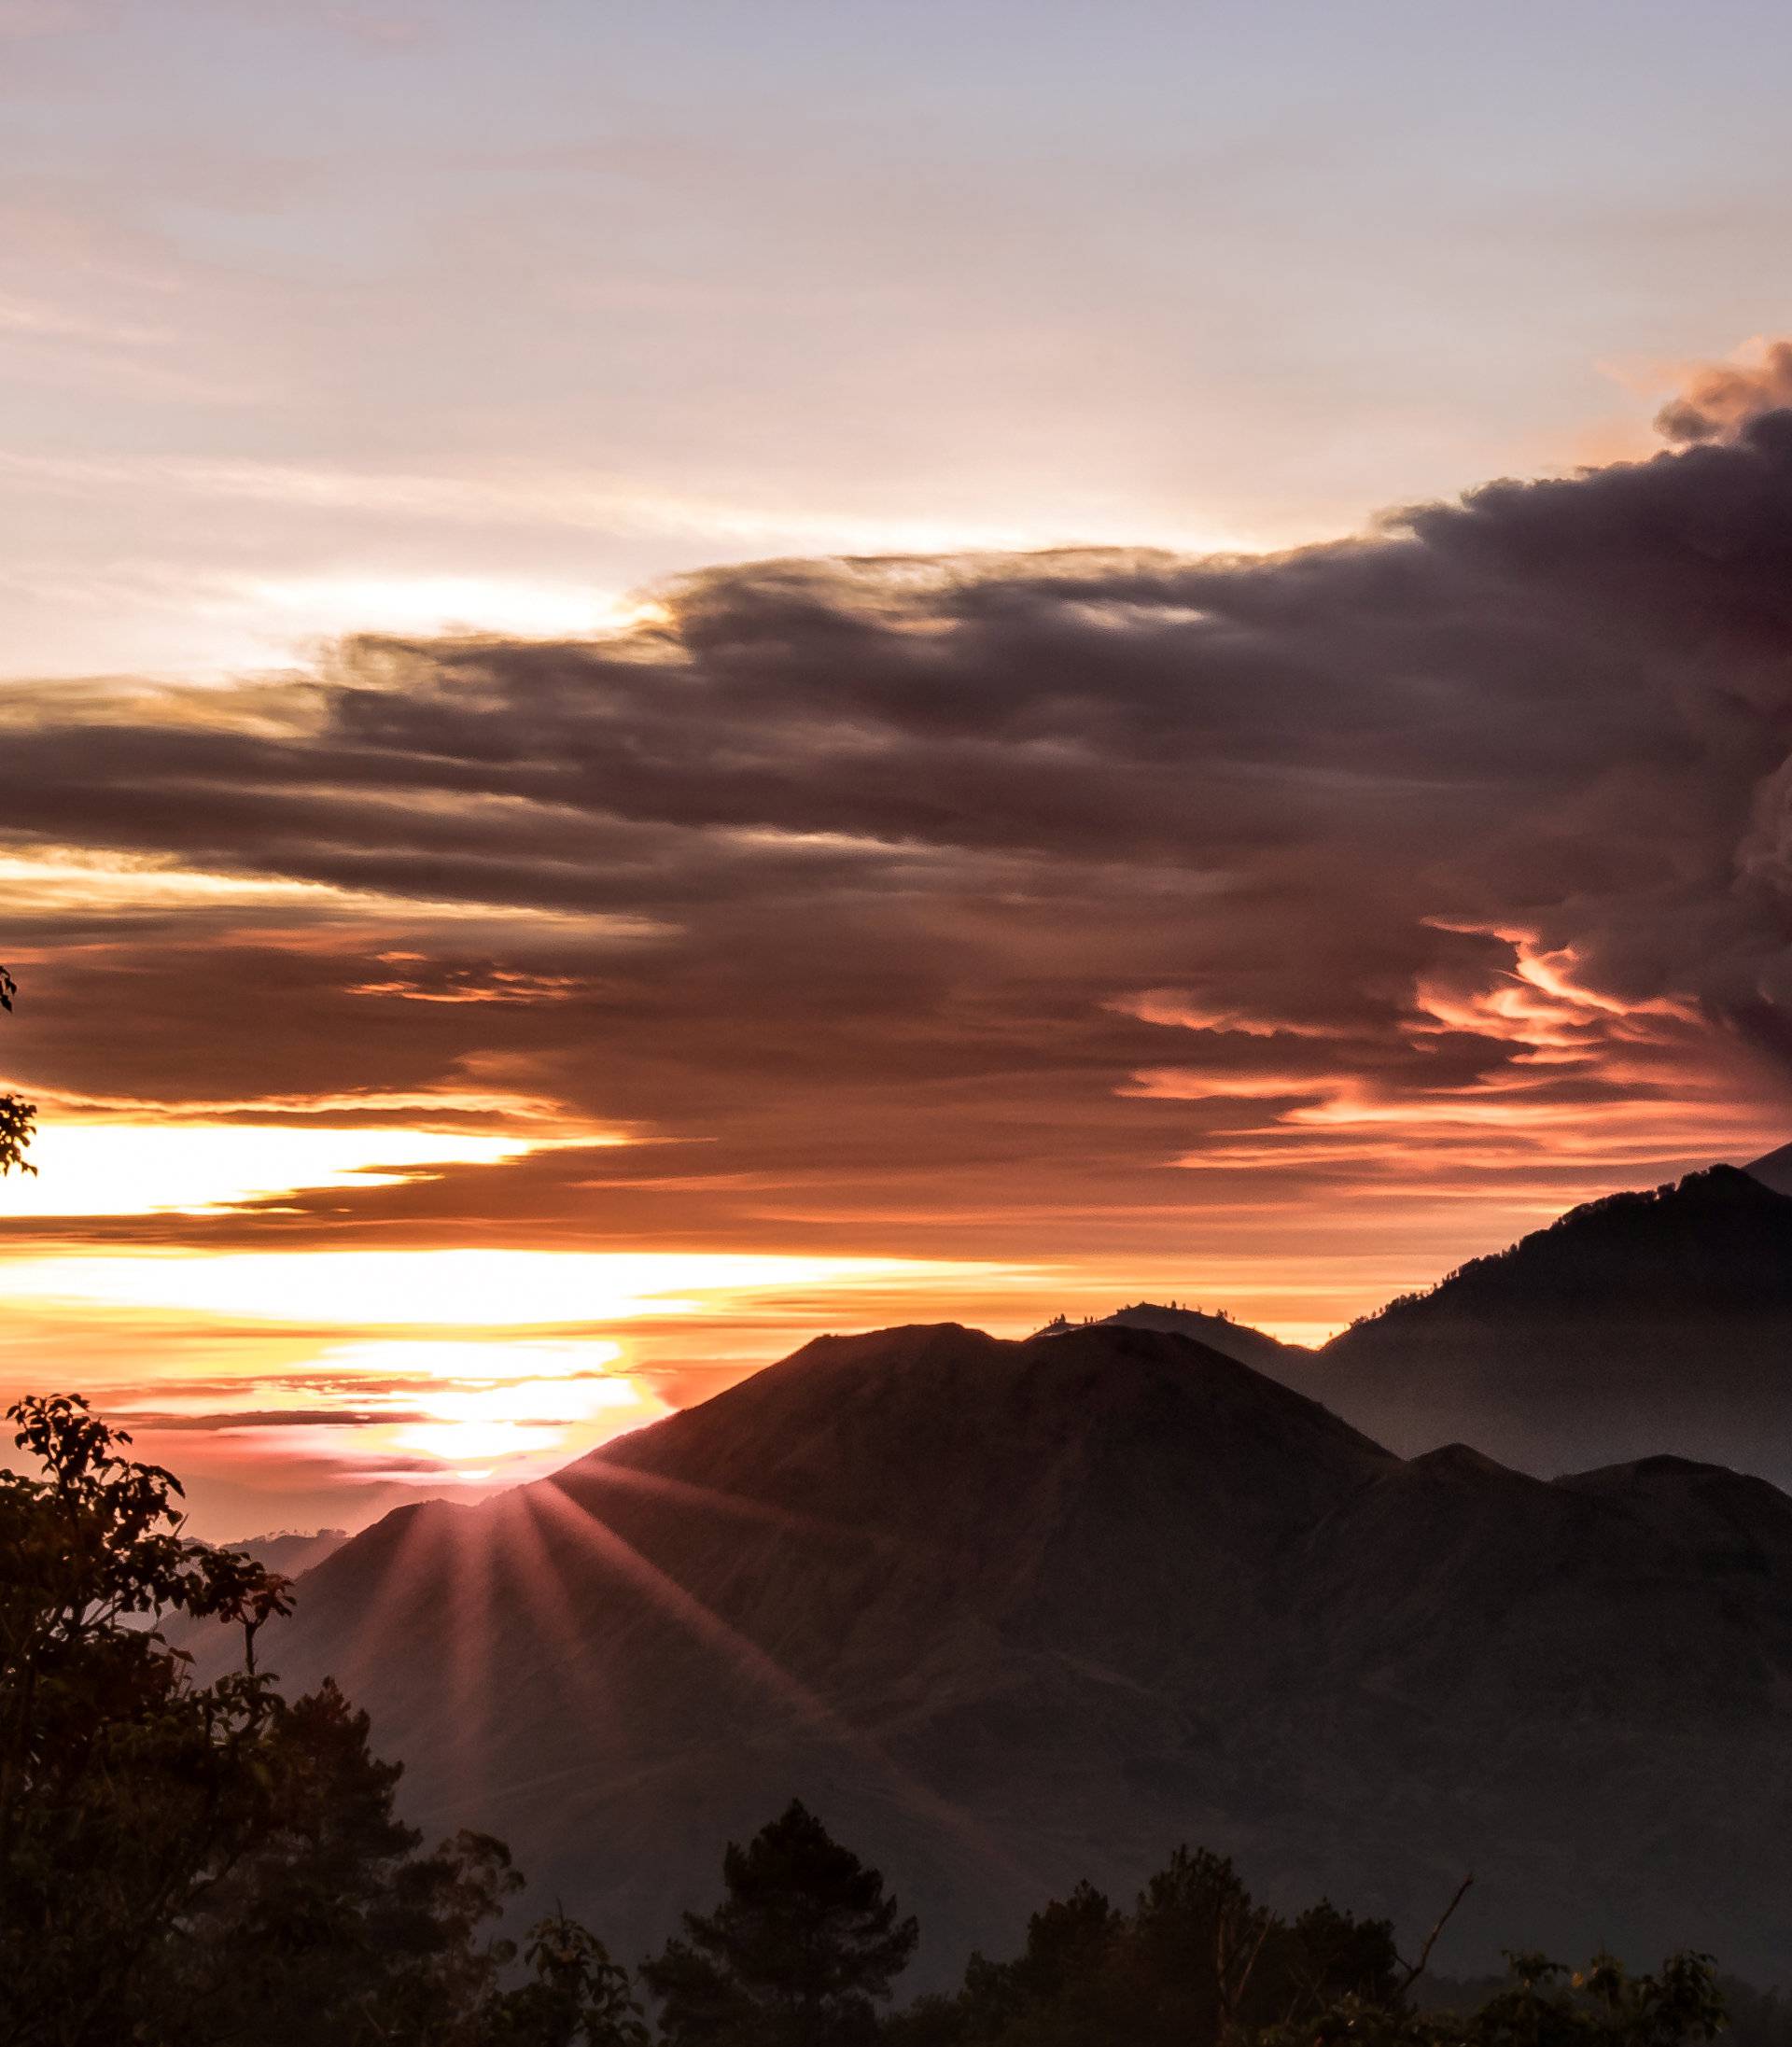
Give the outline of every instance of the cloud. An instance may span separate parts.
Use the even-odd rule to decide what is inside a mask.
[[[1652,459],[1408,509],[1366,538],[1262,559],[1113,550],[751,563],[673,582],[622,629],[592,639],[368,638],[346,643],[306,677],[198,692],[13,690],[0,800],[13,873],[71,858],[148,885],[22,891],[8,934],[36,1008],[8,1053],[46,1090],[159,1101],[439,1093],[477,1076],[641,1142],[283,1203],[279,1213],[192,1224],[193,1241],[485,1241],[1045,1255],[1237,1240],[1244,1213],[1286,1215],[1320,1184],[1431,1199],[1501,1184],[1539,1200],[1782,1136],[1792,1088],[1792,413],[1765,412]],[[168,876],[222,877],[190,898]]]
[[[1664,406],[1657,416],[1656,427],[1672,442],[1687,443],[1722,439],[1763,414],[1792,406],[1792,342],[1777,341],[1763,347],[1757,361],[1747,365],[1725,364],[1709,366],[1693,375],[1683,393]]]

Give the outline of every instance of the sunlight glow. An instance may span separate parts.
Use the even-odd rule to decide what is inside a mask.
[[[364,1373],[376,1381],[425,1377],[451,1384],[465,1381],[496,1381],[501,1386],[544,1381],[557,1390],[548,1396],[555,1405],[555,1411],[565,1411],[566,1395],[558,1391],[560,1383],[576,1376],[586,1377],[622,1359],[622,1346],[605,1339],[527,1339],[524,1340],[378,1339],[335,1344],[320,1354],[316,1365],[324,1373]],[[446,1411],[431,1393],[428,1404],[439,1411]]]
[[[549,638],[587,637],[626,628],[652,614],[645,603],[587,585],[469,575],[392,576],[317,577],[251,580],[232,588],[219,599],[222,610],[241,610],[272,637],[368,631],[410,634],[474,631]]]
[[[543,1475],[611,1437],[662,1418],[670,1409],[651,1380],[624,1368],[623,1346],[606,1339],[375,1339],[332,1344],[290,1367],[238,1380],[138,1388],[109,1404],[119,1419],[137,1428],[153,1428],[177,1417],[183,1465],[222,1452],[228,1460],[248,1456],[327,1469],[349,1483],[482,1491]]]
[[[393,1127],[357,1129],[297,1128],[272,1124],[107,1123],[45,1123],[34,1142],[32,1156],[40,1171],[8,1187],[6,1211],[9,1216],[57,1217],[205,1213],[311,1190],[392,1185],[412,1175],[451,1164],[497,1165],[525,1156],[535,1147],[523,1138]]]
[[[404,1424],[392,1432],[395,1447],[455,1465],[496,1463],[536,1453],[561,1452],[659,1418],[669,1410],[656,1395],[627,1376],[598,1376],[588,1369],[575,1379],[572,1355],[582,1351],[591,1366],[605,1354],[620,1357],[619,1346],[602,1343],[562,1346],[567,1359],[564,1375],[547,1378],[523,1377],[496,1384],[454,1386],[427,1394],[421,1400],[432,1420]]]
[[[401,925],[443,924],[476,928],[498,922],[572,927],[623,938],[639,937],[653,928],[640,918],[603,913],[571,912],[528,904],[507,904],[410,896],[316,881],[192,867],[174,858],[47,846],[0,853],[0,889],[14,915],[99,914],[160,910],[190,911],[245,909],[309,912],[325,920],[380,914]]]
[[[990,1276],[997,1269],[947,1261],[682,1253],[579,1253],[481,1249],[26,1256],[0,1264],[0,1292],[12,1298],[183,1311],[257,1322],[315,1325],[321,1318],[338,1326],[507,1327],[580,1324],[652,1315],[697,1315],[707,1310],[702,1296],[735,1296],[859,1283],[928,1287],[956,1278]]]

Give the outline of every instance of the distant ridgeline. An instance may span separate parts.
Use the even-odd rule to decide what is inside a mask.
[[[1792,1488],[1792,1145],[1744,1171],[1720,1165],[1652,1191],[1619,1193],[1578,1208],[1504,1251],[1469,1261],[1428,1289],[1399,1297],[1316,1350],[1285,1344],[1221,1312],[1141,1303],[1119,1310],[1103,1324],[1184,1334],[1306,1393],[1404,1455],[1463,1440],[1507,1465],[1544,1476],[1667,1452],[1730,1466]],[[1042,1335],[1077,1327],[1059,1316]]]
[[[1498,1255],[1471,1261],[1426,1293],[1403,1297],[1334,1339],[1309,1362],[1285,1353],[1282,1375],[1404,1453],[1463,1438],[1503,1461],[1543,1474],[1668,1451],[1792,1484],[1792,1199],[1752,1173],[1721,1165],[1654,1192],[1618,1194],[1578,1209]]]

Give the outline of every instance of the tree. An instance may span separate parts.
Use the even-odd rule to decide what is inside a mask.
[[[170,2037],[196,2042],[254,2040],[261,2047],[311,2047],[314,2042],[483,2041],[481,2025],[514,1948],[509,1941],[483,1941],[481,1930],[523,1886],[502,1842],[465,1830],[425,1855],[421,1835],[396,1816],[395,1795],[401,1770],[369,1752],[369,1720],[328,1680],[318,1692],[291,1703],[275,1699],[260,1760],[273,1794],[257,1833],[201,1892],[176,1927],[158,1971]]]
[[[11,2047],[634,2047],[627,1984],[592,1936],[564,1918],[543,1923],[531,1939],[536,1981],[512,1991],[502,1983],[515,1946],[483,1930],[522,1886],[501,1842],[465,1831],[428,1853],[395,1811],[399,1768],[371,1754],[368,1719],[332,1686],[288,1703],[254,1661],[259,1628],[291,1606],[288,1585],[245,1557],[184,1537],[173,1475],[120,1454],[127,1442],[74,1396],[25,1399],[9,1413],[43,1477],[0,1474],[0,2041]],[[161,1628],[167,1614],[228,1621],[244,1630],[244,1669],[203,1686]]]
[[[1397,2001],[1401,1976],[1388,1923],[1352,1918],[1323,1901],[1288,1921],[1254,1900],[1229,1858],[1183,1847],[1149,1880],[1127,1914],[1085,1883],[1032,1916],[1022,1953],[1002,1963],[973,1955],[951,2011],[931,2003],[899,2021],[898,2034],[919,2047],[959,2041],[967,2047],[1086,2047],[1113,2039],[1136,2047],[1212,2047],[1247,2040],[1268,2023],[1307,2018],[1349,1998]]]
[[[662,2035],[677,2047],[850,2047],[876,2031],[875,2004],[888,1998],[893,1980],[907,1966],[919,1939],[917,1920],[898,1917],[898,1902],[885,1896],[883,1877],[838,1843],[799,1801],[743,1846],[730,1843],[722,1861],[726,1897],[711,1914],[683,1914],[684,1933],[641,1968],[642,1980],[660,2003]]]
[[[951,2037],[973,2041],[997,2040],[1049,2047],[1129,2032],[1134,2013],[1121,2011],[1124,1987],[1119,1962],[1129,1932],[1126,1916],[1087,1881],[1079,1883],[1067,1900],[1052,1900],[1030,1917],[1023,1951],[1011,1961],[996,1964],[976,1952],[969,1961],[959,2002],[959,2026]]]
[[[170,1610],[237,1622],[251,1645],[257,1627],[286,1605],[286,1584],[245,1558],[182,1539],[172,1500],[180,1490],[168,1473],[117,1455],[118,1438],[75,1396],[25,1400],[11,1409],[16,1443],[43,1465],[42,1479],[0,1471],[0,1978],[9,1986],[0,2040],[70,2042],[132,2036],[112,2030],[124,1993],[165,1922],[188,1910],[212,1870],[253,1833],[266,1793],[254,1764],[273,1711],[267,1686],[251,1670],[197,1688],[157,1625]]]
[[[1254,1901],[1230,1858],[1183,1846],[1141,1892],[1132,1924],[1132,1967],[1157,1987],[1155,2002],[1177,2009],[1175,2030],[1183,2037],[1224,2041],[1281,2017],[1312,2012],[1348,1994],[1374,2000],[1393,1998],[1399,1978],[1391,1924],[1380,1920],[1357,1920],[1323,1900],[1289,1921]]]
[[[1309,2019],[1264,2031],[1256,2047],[1691,2047],[1713,2040],[1724,2029],[1725,2011],[1711,1956],[1683,1952],[1669,1958],[1655,1975],[1631,1976],[1614,1957],[1603,1954],[1578,1973],[1535,1954],[1510,1956],[1511,1982],[1470,2012],[1413,2009],[1400,1997],[1382,2004],[1353,1997],[1344,1998]]]
[[[582,1926],[558,1912],[536,1925],[526,1938],[525,1953],[536,1980],[498,1995],[484,2037],[497,2047],[645,2047],[649,2037],[625,1970],[612,1961],[603,1944]]]
[[[0,1092],[0,1178],[16,1169],[34,1175],[37,1170],[23,1156],[35,1129],[35,1106],[10,1093]],[[11,1011],[18,984],[7,970],[0,966],[0,1010]]]

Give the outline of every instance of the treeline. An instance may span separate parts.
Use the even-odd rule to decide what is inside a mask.
[[[288,1702],[255,1661],[258,1630],[291,1606],[288,1584],[246,1557],[183,1537],[175,1479],[122,1454],[127,1443],[72,1395],[23,1401],[9,1415],[38,1475],[0,1473],[0,2041],[13,2047],[1673,2047],[1715,2038],[1725,2017],[1710,1960],[1686,1954],[1638,1978],[1603,1956],[1574,1977],[1534,1956],[1449,2008],[1421,2002],[1424,1954],[1403,1961],[1390,1926],[1318,1904],[1290,1918],[1256,1903],[1228,1860],[1181,1849],[1128,1907],[1084,1886],[1033,1915],[1021,1952],[1006,1961],[973,1956],[958,1991],[894,2005],[920,1933],[883,1882],[799,1802],[723,1856],[720,1900],[631,1971],[588,1929],[558,1912],[529,1921],[507,1849],[471,1830],[430,1847],[397,1816],[398,1766],[371,1755],[368,1721],[333,1686]],[[243,1669],[206,1685],[160,1631],[168,1616],[209,1617],[243,1631]],[[1777,2001],[1747,2001],[1741,2047],[1792,2047]]]

